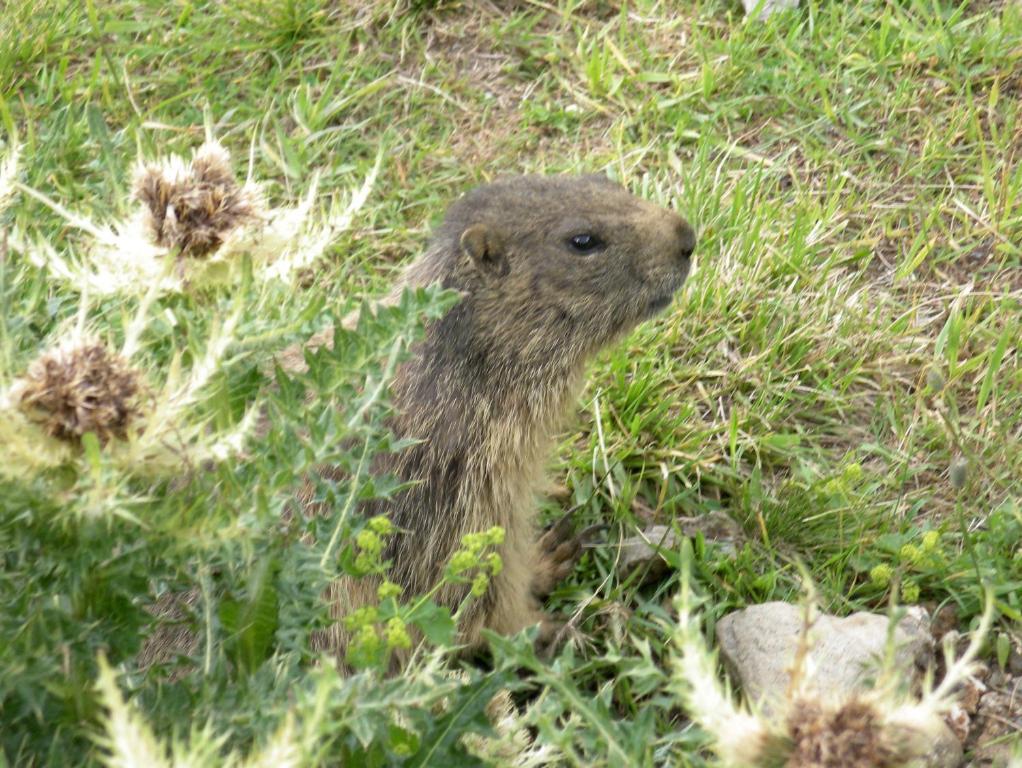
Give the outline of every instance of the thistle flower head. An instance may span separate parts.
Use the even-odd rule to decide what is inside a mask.
[[[77,444],[85,433],[91,432],[104,444],[113,438],[126,439],[130,428],[138,422],[140,413],[138,402],[141,386],[139,374],[121,357],[110,352],[101,342],[86,342],[45,352],[31,364],[20,389],[19,406],[29,420],[42,427],[49,436]]]
[[[834,707],[826,707],[817,699],[804,699],[790,704],[785,729],[790,745],[786,767],[794,768],[895,768],[904,764],[906,757],[901,746],[895,743],[892,732],[885,727],[884,717],[872,703],[862,698],[852,698]]]
[[[232,231],[259,218],[262,210],[261,196],[253,185],[239,186],[232,170],[229,153],[217,142],[211,141],[199,147],[188,167],[177,157],[165,163],[143,165],[136,171],[133,195],[145,206],[145,220],[152,239],[158,246],[175,250],[183,257],[205,257],[221,246]]]

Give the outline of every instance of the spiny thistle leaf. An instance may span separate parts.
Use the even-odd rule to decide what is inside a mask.
[[[99,674],[96,686],[101,703],[107,712],[101,719],[103,731],[96,739],[102,751],[101,760],[107,768],[221,768],[296,768],[303,764],[304,750],[296,735],[292,715],[285,715],[281,726],[269,740],[263,749],[253,751],[247,758],[242,758],[236,751],[224,756],[221,752],[226,736],[216,736],[208,725],[200,729],[193,729],[187,744],[176,740],[169,746],[156,738],[148,724],[131,703],[125,702],[116,681],[114,673],[102,654],[98,660]]]
[[[148,725],[135,709],[124,701],[112,670],[102,655],[99,659],[99,677],[96,685],[101,701],[107,712],[103,719],[104,735],[98,739],[104,753],[103,762],[109,768],[172,768],[166,749],[155,737]]]

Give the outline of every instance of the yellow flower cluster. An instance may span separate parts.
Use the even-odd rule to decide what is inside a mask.
[[[489,548],[498,546],[504,542],[504,530],[499,527],[494,527],[484,532],[467,534],[462,539],[462,547],[454,553],[447,567],[447,577],[454,582],[471,581],[471,594],[476,597],[482,597],[488,589],[490,580],[501,572],[503,565],[502,557],[496,552],[485,552]]]

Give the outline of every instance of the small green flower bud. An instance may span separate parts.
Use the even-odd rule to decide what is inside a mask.
[[[486,566],[489,570],[492,576],[498,575],[503,570],[503,562],[501,556],[496,553],[490,553],[486,559]]]
[[[388,536],[394,532],[394,527],[390,519],[382,515],[371,518],[367,523],[367,527],[372,531],[380,536]]]
[[[937,369],[936,367],[932,367],[927,371],[926,378],[926,386],[932,393],[941,392],[945,386],[945,381],[942,375]]]
[[[923,551],[932,552],[937,548],[940,540],[940,533],[935,530],[928,531],[923,537],[922,542]]]
[[[400,585],[388,580],[384,580],[377,589],[378,600],[383,601],[389,598],[396,598],[402,593],[403,589]]]
[[[358,547],[367,553],[376,554],[382,552],[382,541],[375,532],[367,528],[360,531],[356,536],[356,543]]]
[[[883,588],[889,585],[894,570],[888,565],[884,564],[880,564],[871,569],[870,574],[871,581],[876,587]]]
[[[471,594],[476,597],[481,597],[486,594],[489,584],[489,577],[484,573],[479,573],[472,579]]]
[[[407,649],[411,647],[411,639],[404,623],[399,617],[393,617],[387,622],[386,629],[386,640],[388,649]]]
[[[853,462],[846,467],[843,472],[843,479],[849,483],[855,483],[862,479],[863,473],[861,465],[857,462]]]
[[[474,567],[478,564],[478,560],[474,553],[463,550],[458,550],[452,557],[448,567],[450,573],[455,575],[460,574]]]
[[[915,545],[909,544],[905,544],[900,548],[899,556],[902,562],[913,564],[919,560],[921,552]]]
[[[361,627],[353,636],[349,643],[346,655],[348,662],[357,667],[369,666],[379,659],[383,646],[382,641],[373,625],[369,624]]]
[[[504,529],[498,526],[494,526],[487,531],[485,535],[485,539],[488,544],[492,546],[499,546],[505,541],[505,533]]]
[[[353,611],[345,617],[344,621],[346,628],[350,631],[360,630],[367,626],[371,627],[378,620],[378,612],[376,606],[366,606]]]
[[[831,479],[826,482],[823,487],[823,492],[829,496],[836,496],[842,494],[845,490],[845,485],[841,480],[834,478],[836,479]]]
[[[906,582],[902,587],[902,597],[904,602],[913,604],[919,601],[920,595],[920,588],[918,584],[914,582]]]

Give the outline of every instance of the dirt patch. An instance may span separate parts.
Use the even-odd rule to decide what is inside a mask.
[[[592,109],[592,104],[580,103],[581,90],[573,90],[567,78],[573,76],[570,71],[561,72],[557,61],[537,60],[525,39],[495,33],[495,28],[508,23],[509,13],[515,10],[539,10],[533,3],[510,2],[498,4],[486,2],[464,6],[461,10],[438,17],[427,32],[424,59],[447,75],[444,85],[452,94],[465,93],[464,102],[450,104],[456,112],[456,131],[451,135],[450,153],[460,163],[479,168],[492,168],[507,157],[519,157],[527,150],[530,162],[542,165],[545,157],[584,156],[611,149],[608,133],[614,116]],[[556,108],[577,114],[581,130],[569,134],[529,120],[526,107],[544,99],[544,91],[553,91],[549,98]],[[570,21],[551,11],[532,23],[530,33],[574,37]],[[572,19],[587,10],[597,19],[613,4],[591,3],[576,11]],[[414,82],[415,74],[408,73],[406,82]]]

